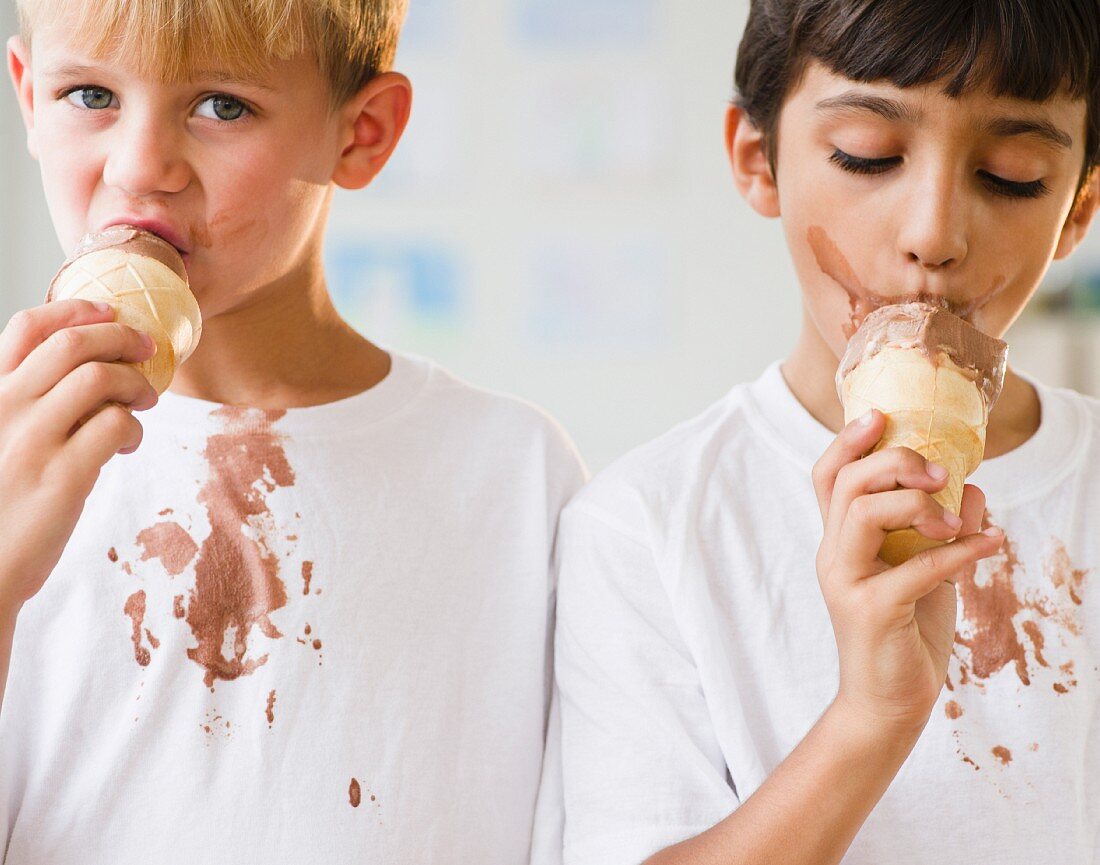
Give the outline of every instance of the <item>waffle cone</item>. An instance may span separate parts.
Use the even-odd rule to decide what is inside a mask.
[[[191,355],[198,343],[202,328],[199,307],[185,280],[175,271],[159,260],[116,247],[110,247],[82,255],[70,262],[58,275],[50,291],[50,301],[72,298],[106,302],[116,310],[116,321],[150,335],[157,343],[157,353],[147,362],[129,364],[142,372],[159,394],[167,390],[178,366]]]
[[[886,417],[885,432],[875,451],[895,447],[907,447],[947,469],[950,476],[946,487],[932,498],[958,516],[960,512],[965,479],[980,466],[984,453],[988,412],[983,394],[972,378],[946,356],[940,354],[933,363],[920,349],[886,348],[860,364],[845,377],[841,389],[847,423],[873,409],[879,409]],[[889,532],[878,555],[892,567],[903,563],[922,551],[945,543],[927,538],[912,529]]]

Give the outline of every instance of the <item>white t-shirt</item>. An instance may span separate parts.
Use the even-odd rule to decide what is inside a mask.
[[[739,386],[706,412],[618,462],[584,489],[562,515],[556,666],[561,696],[566,865],[634,864],[721,821],[752,795],[804,737],[837,694],[838,666],[834,637],[813,564],[822,533],[810,469],[834,438],[793,397],[776,364],[754,384]],[[918,745],[843,860],[852,865],[942,865],[950,863],[1097,865],[1100,859],[1100,401],[1041,386],[1042,422],[1038,433],[1019,449],[983,464],[972,480],[986,491],[991,519],[1004,528],[1012,547],[962,583],[957,642],[945,690]]]
[[[560,508],[583,482],[583,468],[569,440],[552,420],[524,403],[469,387],[427,361],[394,353],[392,373],[376,387],[346,400],[279,413],[229,408],[167,393],[156,408],[140,415],[146,434],[138,453],[108,463],[56,571],[20,615],[0,727],[0,818],[8,865],[80,863],[526,863],[529,858],[548,712],[550,619],[555,590],[550,559]]]

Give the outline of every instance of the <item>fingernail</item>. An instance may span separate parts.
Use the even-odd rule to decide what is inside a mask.
[[[954,530],[957,530],[961,528],[963,524],[963,520],[952,512],[945,509],[944,516],[944,520],[947,525]]]
[[[982,534],[992,538],[998,538],[1003,536],[1003,530],[999,527],[994,526],[984,530]]]
[[[153,350],[154,354],[156,353],[156,344],[153,338],[148,333],[141,333],[140,335],[143,344],[147,350]]]
[[[107,312],[113,310],[109,303],[103,302],[94,302],[93,306],[98,312],[102,313]]]
[[[941,481],[946,479],[949,473],[947,469],[935,463],[927,463],[927,473],[934,481]]]
[[[859,418],[858,422],[861,427],[869,427],[872,423],[874,419],[874,409],[868,411]]]

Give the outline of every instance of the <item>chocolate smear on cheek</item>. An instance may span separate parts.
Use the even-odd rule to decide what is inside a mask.
[[[248,429],[245,410],[226,407],[214,413],[224,424],[224,432],[209,437],[204,455],[210,466],[210,477],[197,498],[207,508],[211,531],[201,548],[195,570],[196,576],[186,619],[199,645],[188,650],[188,656],[206,669],[205,684],[211,688],[216,679],[231,680],[250,673],[267,662],[267,655],[247,659],[248,637],[255,626],[271,640],[283,637],[268,617],[287,603],[286,586],[279,577],[279,558],[245,533],[252,521],[271,516],[265,497],[279,487],[292,487],[296,479],[278,437],[268,429],[284,412],[267,412],[265,430]],[[225,657],[222,646],[231,643],[231,657]]]
[[[361,790],[359,782],[354,778],[352,778],[349,787],[349,800],[352,807],[355,808],[359,807],[361,800]]]
[[[851,311],[851,319],[844,327],[845,336],[850,339],[854,334],[865,317],[882,305],[870,297],[870,293],[861,283],[847,259],[823,228],[811,225],[807,233],[807,240],[821,271],[848,294]]]

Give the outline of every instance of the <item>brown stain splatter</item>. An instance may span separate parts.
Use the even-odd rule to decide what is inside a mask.
[[[109,560],[113,563],[117,563],[119,559],[118,553],[114,547],[111,547],[108,551],[107,556]]]
[[[361,789],[358,780],[353,777],[351,780],[349,787],[349,799],[350,803],[353,808],[358,808],[361,802]]]
[[[993,748],[992,751],[993,755],[1004,765],[1010,764],[1012,760],[1012,753],[1008,748],[998,745]]]
[[[1052,552],[1045,562],[1046,571],[1051,581],[1056,588],[1065,590],[1072,604],[1079,607],[1082,603],[1081,594],[1082,586],[1089,571],[1085,569],[1074,569],[1064,543],[1055,539]]]
[[[312,647],[316,650],[320,650],[322,647],[322,641],[318,639],[314,639],[312,643]]]
[[[276,700],[276,690],[271,690],[267,698],[266,715],[269,728],[274,724],[274,708]]]
[[[141,641],[143,621],[146,609],[146,595],[143,589],[128,596],[124,606],[124,614],[132,619],[132,640],[134,647],[135,659],[140,666],[148,666],[151,659],[149,650],[144,647]]]
[[[1060,694],[1064,694],[1068,693],[1069,689],[1067,686],[1061,683],[1054,683],[1052,687],[1054,691]]]
[[[198,550],[196,543],[186,531],[176,522],[161,522],[141,531],[137,537],[137,543],[145,548],[140,560],[145,561],[155,558],[160,560],[170,576],[179,575],[194,558]]]
[[[1045,644],[1045,639],[1037,622],[1030,620],[1022,622],[1022,628],[1032,642],[1034,655],[1036,660],[1041,666],[1048,667],[1050,666],[1042,654]]]
[[[186,611],[183,604],[184,596],[182,595],[176,595],[173,600],[173,610],[175,618],[181,619],[185,617]]]
[[[308,636],[313,632],[309,623],[306,623],[304,627],[304,634]]]
[[[305,561],[302,565],[303,591],[303,595],[308,595],[310,591],[310,585],[312,577],[313,567],[313,561]]]
[[[173,508],[166,508],[159,512],[158,511],[158,516],[165,516],[169,515],[173,513]]]
[[[247,659],[248,637],[255,626],[271,640],[283,637],[268,617],[287,603],[286,587],[279,575],[279,558],[242,532],[252,519],[271,515],[265,496],[279,487],[292,487],[296,479],[282,447],[281,437],[271,431],[271,425],[286,412],[263,412],[259,430],[254,429],[257,412],[224,406],[213,414],[224,423],[224,432],[210,436],[204,454],[211,468],[209,479],[197,498],[207,509],[212,532],[203,543],[195,569],[196,579],[186,619],[199,645],[188,650],[188,656],[206,669],[205,684],[211,688],[216,679],[231,680],[250,673],[267,662],[267,655]],[[225,658],[221,647],[232,633],[233,642],[232,658]]]
[[[964,713],[962,708],[956,701],[950,701],[945,704],[945,713],[948,718],[954,720],[960,718]]]
[[[148,628],[144,628],[144,632],[148,641],[153,649],[157,649],[160,645],[160,641],[152,634]]]
[[[124,572],[129,576],[133,576],[133,571],[130,562],[124,562],[122,566]]]
[[[968,756],[963,755],[962,760],[966,763],[972,766],[976,771],[980,771],[980,768],[976,762]]]

